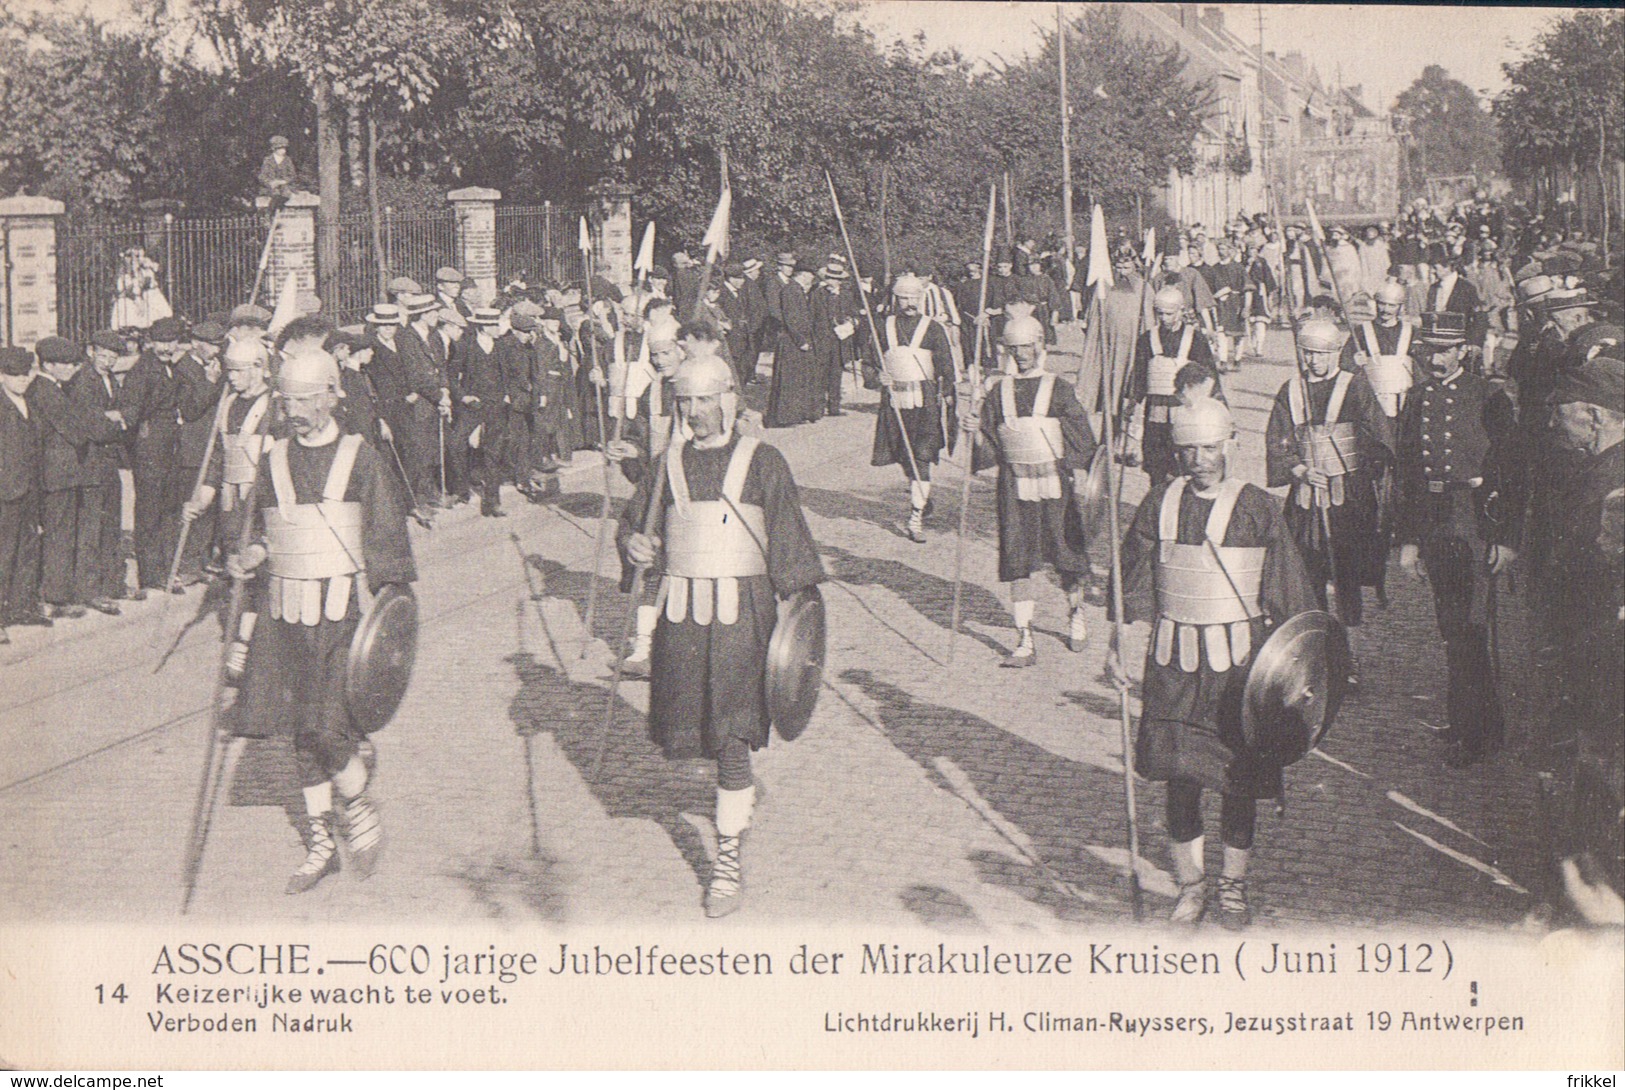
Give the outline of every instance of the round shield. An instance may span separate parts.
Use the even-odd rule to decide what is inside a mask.
[[[409,586],[391,584],[377,595],[358,626],[350,645],[346,678],[346,703],[355,724],[364,734],[376,731],[388,723],[403,698],[411,675],[417,645],[419,620],[417,603]]]
[[[1093,541],[1097,535],[1107,529],[1110,499],[1109,476],[1113,462],[1110,452],[1105,444],[1101,443],[1096,447],[1086,474],[1075,481],[1075,502],[1086,540]]]
[[[1274,630],[1257,652],[1248,673],[1242,700],[1242,724],[1245,737],[1254,749],[1285,766],[1297,761],[1325,737],[1347,692],[1351,661],[1347,632],[1341,622],[1327,612],[1311,611],[1298,614]]]
[[[801,591],[780,604],[778,620],[768,646],[766,662],[766,691],[771,723],[786,741],[799,737],[809,722],[819,694],[826,649],[826,617],[824,601],[817,585]]]

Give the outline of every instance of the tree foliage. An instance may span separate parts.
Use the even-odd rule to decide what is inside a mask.
[[[1586,167],[1618,156],[1625,125],[1625,14],[1618,10],[1582,10],[1557,21],[1540,36],[1522,59],[1503,65],[1509,86],[1494,104],[1509,173],[1518,178],[1529,178],[1555,163]]]
[[[1482,175],[1500,168],[1500,143],[1493,115],[1483,109],[1475,92],[1438,65],[1428,65],[1414,82],[1397,97],[1395,110],[1409,118],[1412,140],[1406,147],[1409,177],[1420,179],[1430,176]]]
[[[747,245],[827,245],[835,227],[824,179],[827,170],[841,196],[860,261],[878,263],[882,182],[895,264],[925,265],[963,256],[964,240],[979,234],[990,184],[1009,172],[1018,234],[1042,235],[1060,224],[1058,77],[1053,33],[1033,57],[990,71],[916,40],[883,47],[843,6],[774,0],[603,2],[599,0],[196,0],[116,33],[89,23],[47,18],[30,34],[62,39],[50,65],[84,68],[79,85],[41,60],[15,34],[0,43],[6,73],[31,64],[27,88],[5,92],[16,116],[43,119],[0,137],[0,173],[13,188],[54,179],[67,195],[118,203],[155,184],[197,208],[222,209],[252,196],[254,169],[272,131],[293,137],[296,159],[313,161],[312,136],[324,132],[323,173],[338,170],[334,116],[358,109],[378,124],[380,169],[422,187],[479,184],[501,189],[509,201],[579,204],[609,186],[630,190],[638,219],[655,218],[665,244],[697,242],[716,198],[724,152],[733,188],[735,240]],[[1075,19],[1069,44],[1072,148],[1079,212],[1090,195],[1123,209],[1161,187],[1169,169],[1190,169],[1192,139],[1212,101],[1211,91],[1187,79],[1179,52],[1125,36],[1115,10],[1105,7]]]

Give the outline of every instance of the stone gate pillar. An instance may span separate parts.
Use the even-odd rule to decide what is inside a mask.
[[[459,248],[458,265],[465,278],[472,279],[486,298],[494,297],[497,287],[495,204],[502,198],[499,190],[480,187],[469,187],[448,192],[447,197],[457,215]]]
[[[66,207],[61,201],[39,196],[19,196],[0,200],[0,344],[32,348],[38,340],[58,333],[57,314],[56,224]]]
[[[599,273],[624,290],[630,289],[633,281],[633,261],[634,257],[629,190],[615,189],[604,192],[600,197],[600,218],[596,255]]]
[[[277,214],[275,236],[268,265],[258,298],[259,304],[273,311],[290,272],[294,274],[300,313],[309,313],[317,309],[316,242],[316,211],[320,204],[319,196],[306,192],[294,192]],[[269,199],[262,197],[256,202],[261,209],[269,209]],[[329,309],[337,309],[335,300],[328,303]]]

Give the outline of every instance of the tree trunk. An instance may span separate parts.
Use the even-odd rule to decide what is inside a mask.
[[[892,282],[891,257],[888,228],[889,170],[889,165],[883,162],[881,173],[881,188],[879,212],[879,221],[883,263],[881,287],[882,293],[889,293]]]
[[[390,276],[382,239],[382,221],[377,182],[377,128],[375,118],[369,113],[366,120],[367,154],[367,195],[372,244],[378,284],[377,300],[387,299],[387,283]]]
[[[313,87],[317,126],[318,182],[319,209],[316,238],[318,291],[327,312],[332,315],[338,308],[339,239],[340,179],[342,160],[339,112],[326,80],[318,80]]]
[[[347,106],[345,141],[348,163],[350,189],[360,191],[366,183],[364,155],[362,111],[359,103],[349,102]]]
[[[1599,145],[1596,163],[1601,209],[1601,230],[1603,263],[1606,268],[1610,263],[1610,227],[1609,188],[1605,170],[1606,152],[1606,128],[1600,114],[1598,120]]]

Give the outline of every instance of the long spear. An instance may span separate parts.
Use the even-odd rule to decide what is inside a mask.
[[[832,178],[826,169],[825,175],[834,211],[863,308],[875,351],[877,364],[881,361],[884,351],[867,293],[863,286],[861,275]],[[886,401],[891,406],[912,475],[912,480],[919,480],[920,476],[912,445],[902,414],[895,401],[887,396]]]
[[[580,657],[585,656],[592,641],[600,572],[608,535],[608,528],[611,511],[613,485],[612,464],[607,452],[609,439],[606,431],[603,387],[595,382],[594,387],[600,451],[602,455],[604,480],[593,566],[584,621],[585,634]],[[594,273],[592,258],[592,245],[586,217],[580,217],[578,243],[583,255],[585,297],[587,313],[582,325],[588,327],[588,339],[593,373],[603,374],[600,366],[598,340],[588,324],[595,320],[593,315],[592,281]],[[615,439],[620,439],[624,412],[617,418]]]
[[[635,605],[642,600],[650,564],[635,565],[628,610],[623,625],[620,646],[609,691],[598,749],[588,777],[589,783],[596,784],[612,736],[618,690],[624,675],[627,645],[637,610]],[[722,254],[726,252],[731,206],[731,190],[725,183],[718,205],[706,234],[707,262],[694,308],[694,316],[698,316],[709,274]],[[650,455],[656,471],[642,525],[643,536],[652,536],[660,525],[668,476],[668,458],[655,453],[651,418]],[[677,438],[674,434],[670,442],[676,443]],[[653,381],[662,381],[657,375]]]
[[[1115,679],[1120,698],[1120,738],[1122,750],[1124,794],[1129,848],[1129,874],[1132,910],[1136,921],[1144,917],[1144,902],[1139,873],[1139,839],[1133,767],[1129,689],[1121,680]],[[1124,613],[1119,504],[1122,481],[1121,475],[1108,472],[1108,525],[1111,571],[1111,588],[1114,613],[1113,645],[1121,668],[1124,640]],[[1114,281],[1110,262],[1105,252],[1104,221],[1100,205],[1092,209],[1092,230],[1087,283],[1096,285],[1097,293],[1111,287]],[[1103,438],[1108,450],[1114,449],[1114,427],[1115,405],[1108,405],[1103,415]],[[1111,361],[1102,358],[1103,372]],[[1116,386],[1116,382],[1107,382],[1108,388]],[[1143,322],[1143,306],[1139,320]],[[1104,345],[1103,338],[1095,342]]]
[[[156,639],[162,633],[170,599],[178,579],[179,570],[194,520],[183,519],[167,577],[164,583],[164,592],[158,614],[159,619],[151,635]],[[226,407],[231,391],[229,385],[223,384],[221,394],[216,405],[201,462],[195,478],[192,495],[196,494],[203,486],[220,431],[225,419]]]
[[[215,676],[211,701],[204,771],[196,797],[183,868],[183,888],[182,915],[188,911],[194,895],[220,786],[224,778],[228,747],[222,744],[226,739],[221,723],[224,710],[223,701],[228,665],[233,646],[237,639],[245,609],[246,579],[233,578],[227,613],[222,652]],[[251,541],[259,476],[257,469],[239,508],[242,519],[235,553],[240,557]],[[262,440],[260,461],[263,465],[265,450]]]
[[[1330,276],[1339,308],[1347,321],[1348,310],[1344,295],[1341,289],[1335,266],[1331,260],[1325,244],[1325,236],[1311,201],[1305,200],[1306,207],[1312,230],[1312,236]]]
[[[990,184],[988,207],[983,238],[982,269],[976,325],[976,334],[971,372],[972,396],[972,416],[978,415],[981,406],[983,387],[981,364],[986,330],[986,311],[992,246],[996,225],[997,187]],[[974,466],[976,435],[972,433],[968,436],[967,465],[962,484],[959,527],[956,543],[955,572],[950,643],[947,659],[949,666],[953,663],[961,614],[964,543],[968,528],[969,506]]]

